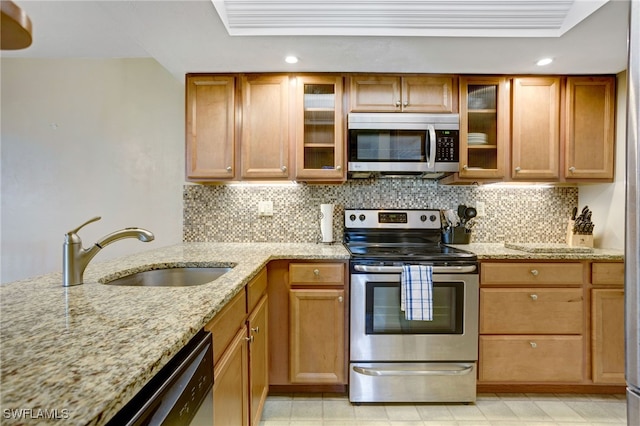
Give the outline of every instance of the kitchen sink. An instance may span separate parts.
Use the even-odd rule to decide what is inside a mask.
[[[205,284],[213,281],[232,269],[232,267],[174,267],[149,270],[135,273],[111,280],[105,280],[102,284],[120,286],[164,287],[172,287],[195,286]]]

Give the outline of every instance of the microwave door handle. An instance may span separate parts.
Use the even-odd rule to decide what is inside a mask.
[[[428,151],[427,166],[429,170],[434,170],[435,168],[436,143],[436,138],[435,129],[433,125],[429,125],[427,126],[429,138],[428,144]]]

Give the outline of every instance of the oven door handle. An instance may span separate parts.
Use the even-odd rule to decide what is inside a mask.
[[[428,370],[422,369],[392,369],[378,368],[354,366],[353,370],[358,373],[369,376],[440,376],[463,375],[471,373],[473,369],[473,365],[464,365],[453,368]]]
[[[402,273],[403,269],[402,266],[383,266],[361,265],[354,265],[354,269],[359,272],[376,273]],[[474,265],[468,265],[464,266],[433,266],[433,273],[471,273],[476,271],[477,267]]]

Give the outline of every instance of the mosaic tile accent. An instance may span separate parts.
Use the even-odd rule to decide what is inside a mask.
[[[343,233],[344,210],[353,208],[370,209],[393,208],[411,208],[456,209],[459,204],[474,206],[477,201],[484,201],[487,216],[476,219],[471,242],[484,242],[563,243],[571,210],[578,202],[578,189],[574,187],[490,186],[441,186],[435,181],[416,179],[365,179],[349,181],[341,185],[275,184],[184,185],[184,208],[183,241],[191,242],[320,242],[320,203],[334,203],[334,237],[339,240]],[[273,202],[274,216],[258,216],[258,202],[268,200]]]

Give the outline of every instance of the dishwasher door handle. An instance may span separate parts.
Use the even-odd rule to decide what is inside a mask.
[[[452,365],[451,368],[433,369],[415,368],[417,369],[407,368],[397,369],[389,368],[391,369],[376,367],[366,367],[354,366],[353,370],[358,373],[370,376],[442,376],[463,375],[471,373],[473,370],[473,365]]]
[[[403,269],[402,266],[383,266],[361,265],[356,264],[354,267],[355,271],[361,272],[372,273],[402,273]],[[471,273],[477,271],[477,266],[473,265],[467,265],[465,266],[433,266],[433,273]]]

